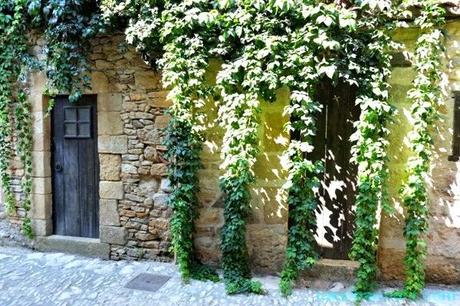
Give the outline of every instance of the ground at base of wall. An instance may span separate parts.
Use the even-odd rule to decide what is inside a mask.
[[[189,285],[183,285],[175,265],[169,263],[124,261],[108,261],[58,253],[44,253],[18,248],[0,248],[0,292],[0,305],[134,305],[138,306],[145,305],[189,305],[194,306],[207,305],[318,305],[354,305],[354,297],[351,287],[337,285],[321,290],[304,288],[295,290],[292,296],[287,299],[280,296],[278,289],[278,277],[259,277],[268,293],[262,296],[250,295],[227,296],[222,282],[216,283],[192,281]],[[458,305],[460,301],[460,288],[447,289],[438,286],[425,290],[423,299],[413,302],[384,298],[381,291],[392,289],[387,288],[379,291],[368,301],[362,305]],[[125,288],[126,284],[141,273],[149,273],[171,277],[157,292],[151,292]]]
[[[31,248],[33,246],[33,242],[24,237],[20,230],[19,226],[13,225],[5,218],[0,217],[0,246],[21,247],[27,247]]]

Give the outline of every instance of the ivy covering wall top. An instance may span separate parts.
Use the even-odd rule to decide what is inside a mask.
[[[413,58],[418,75],[409,96],[414,102],[412,113],[415,123],[411,140],[415,157],[408,163],[408,176],[402,194],[407,210],[405,236],[407,240],[407,279],[404,290],[392,296],[416,298],[424,287],[423,261],[426,251],[422,235],[427,231],[427,199],[424,179],[428,173],[432,140],[429,127],[436,121],[437,107],[441,100],[442,65],[444,9],[434,0],[412,1],[368,0],[213,0],[160,1],[154,0],[3,0],[0,4],[0,171],[8,212],[14,214],[16,205],[10,191],[9,162],[12,155],[11,144],[13,133],[18,135],[18,152],[26,167],[23,183],[24,233],[32,237],[29,215],[31,182],[31,134],[29,105],[27,101],[27,74],[33,70],[45,71],[48,81],[44,93],[51,97],[68,92],[71,101],[77,101],[90,85],[88,55],[91,49],[90,39],[103,32],[125,29],[127,42],[135,46],[154,69],[163,69],[163,85],[170,90],[172,119],[166,137],[172,193],[169,201],[174,213],[171,220],[172,244],[184,281],[193,278],[219,280],[214,272],[196,261],[192,239],[197,211],[198,174],[201,164],[203,106],[209,98],[219,104],[219,124],[225,129],[220,186],[225,195],[224,214],[225,223],[221,231],[222,265],[227,293],[264,293],[260,283],[252,281],[245,238],[245,220],[250,208],[249,185],[257,179],[252,170],[257,154],[260,104],[274,101],[276,90],[282,87],[290,88],[290,103],[285,111],[291,119],[287,129],[293,136],[285,153],[289,174],[285,187],[288,193],[290,227],[280,287],[283,294],[288,295],[301,270],[311,267],[318,257],[314,247],[317,200],[314,192],[324,165],[307,159],[316,129],[316,117],[322,106],[316,99],[316,87],[322,80],[329,79],[333,84],[344,82],[357,88],[356,103],[362,112],[355,126],[353,160],[358,166],[356,210],[356,227],[351,255],[359,264],[355,289],[359,298],[364,298],[374,289],[377,270],[376,255],[378,242],[377,213],[380,206],[390,210],[385,200],[388,122],[395,110],[388,102],[388,79],[391,73],[391,55],[401,47],[391,39],[391,31],[405,19],[415,19],[411,24],[422,29]],[[41,33],[46,41],[44,60],[39,60],[30,54],[28,35],[32,31]],[[223,63],[215,87],[206,83],[205,74],[210,58],[218,57]],[[14,106],[16,127],[10,124]],[[410,8],[415,5],[419,8],[413,17]]]

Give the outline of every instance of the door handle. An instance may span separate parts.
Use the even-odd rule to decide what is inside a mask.
[[[63,168],[62,165],[58,164],[55,165],[55,170],[58,172],[62,172]]]

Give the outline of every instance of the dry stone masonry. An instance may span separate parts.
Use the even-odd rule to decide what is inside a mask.
[[[124,37],[120,36],[100,37],[94,41],[93,52],[90,57],[93,64],[92,82],[93,81],[92,92],[98,95],[98,145],[100,168],[100,206],[101,242],[111,244],[110,258],[114,259],[139,258],[165,260],[170,260],[169,245],[170,237],[168,227],[168,222],[171,212],[166,203],[168,187],[166,176],[166,165],[162,157],[163,148],[162,143],[163,131],[169,121],[165,111],[169,104],[165,101],[166,93],[162,91],[159,74],[152,71],[134,50],[125,48]]]

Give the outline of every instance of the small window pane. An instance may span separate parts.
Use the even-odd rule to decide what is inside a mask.
[[[90,120],[90,108],[79,108],[78,111],[78,121],[81,122],[89,122]]]
[[[64,109],[64,120],[67,121],[76,121],[77,119],[77,117],[76,108],[72,107],[68,107]]]
[[[78,135],[79,137],[83,137],[87,138],[91,137],[90,132],[90,124],[88,123],[80,123],[79,126],[79,131]]]
[[[75,123],[65,123],[65,129],[64,136],[67,137],[76,137],[77,135],[77,124]]]

